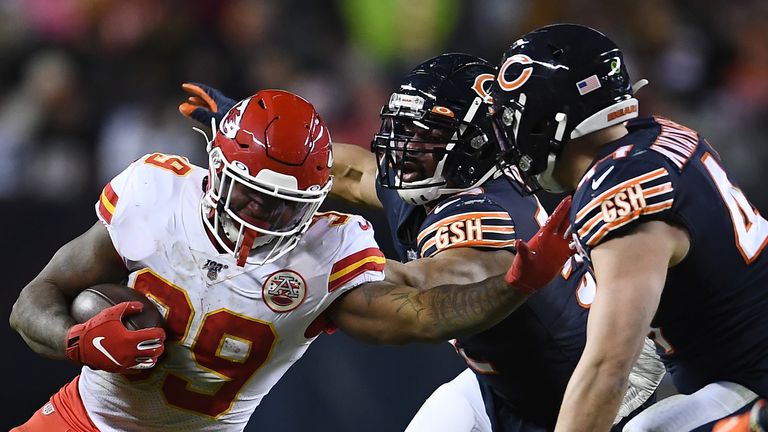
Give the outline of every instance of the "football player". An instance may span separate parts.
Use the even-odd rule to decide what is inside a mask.
[[[715,149],[694,130],[663,117],[638,118],[638,102],[633,94],[645,81],[632,86],[621,49],[601,32],[580,25],[558,24],[537,29],[514,42],[503,56],[492,90],[494,123],[507,160],[519,169],[529,190],[575,191],[571,219],[578,250],[592,267],[598,284],[591,308],[585,350],[568,385],[558,420],[557,431],[601,431],[609,428],[619,406],[630,369],[649,332],[681,395],[663,400],[634,418],[626,430],[681,431],[711,427],[712,422],[748,406],[757,396],[768,397],[768,257],[761,253],[768,242],[768,222],[758,213],[725,170]]]
[[[527,239],[534,235],[547,215],[535,197],[522,195],[519,179],[514,171],[501,171],[496,162],[497,145],[488,115],[489,90],[496,70],[483,59],[464,54],[445,54],[423,62],[404,77],[381,112],[382,124],[371,145],[376,156],[373,169],[377,171],[376,192],[387,216],[400,259],[405,262],[420,259],[466,262],[481,259],[487,254],[503,251],[512,256],[515,239]],[[487,331],[453,340],[453,345],[475,375],[475,382],[461,375],[440,389],[424,405],[409,426],[408,431],[442,430],[535,431],[552,429],[567,381],[584,346],[587,314],[594,284],[584,263],[573,258],[547,289],[535,295],[503,321]],[[644,403],[653,392],[664,374],[663,368],[650,349],[646,354],[648,385],[641,391],[628,391],[624,412],[616,418],[617,422]],[[474,407],[464,417],[477,421],[470,429],[459,419],[465,406]],[[475,408],[473,401],[484,400],[484,410]],[[359,167],[361,155],[349,163]],[[456,400],[456,391],[467,395]],[[487,420],[477,412],[487,412]]]
[[[515,240],[532,238],[547,216],[535,197],[523,195],[513,172],[502,172],[496,165],[497,147],[488,115],[488,91],[496,70],[483,59],[464,54],[445,54],[423,62],[406,75],[381,111],[382,125],[372,144],[375,155],[357,146],[335,143],[334,195],[352,201],[384,208],[400,260],[437,268],[447,283],[465,281],[464,271],[471,270],[479,281],[494,274],[492,268],[483,273],[476,269],[487,257],[504,256],[512,262]],[[436,390],[409,425],[408,431],[535,431],[552,429],[567,381],[577,362],[585,342],[587,312],[595,284],[582,261],[572,260],[549,287],[531,298],[501,323],[482,333],[451,341],[473,372],[466,371]],[[628,395],[617,422],[648,400],[665,372],[650,346],[636,372],[638,378]],[[202,85],[186,85],[194,96],[181,110],[205,122],[217,105],[231,105],[220,92]]]
[[[525,251],[516,256],[522,267],[505,278],[500,276],[470,286],[446,285],[433,287],[444,280],[425,271],[422,263],[386,265],[367,221],[356,215],[316,212],[331,188],[332,151],[329,131],[310,103],[286,91],[264,90],[236,103],[221,119],[208,143],[209,169],[193,166],[184,157],[153,153],[140,158],[106,185],[96,207],[99,221],[86,232],[60,249],[38,276],[23,289],[11,313],[11,323],[32,349],[43,355],[70,360],[83,366],[80,374],[16,431],[242,430],[263,397],[322,331],[336,327],[362,340],[380,343],[445,340],[482,330],[498,322],[556,274],[571,252],[563,235],[565,214],[555,215]],[[128,331],[120,319],[142,309],[139,302],[125,302],[106,309],[84,323],[76,323],[68,312],[68,303],[81,291],[98,283],[122,282],[154,299],[165,316],[165,327]],[[465,267],[466,274],[481,270],[502,275],[509,259],[488,254],[481,265]],[[560,248],[561,258],[542,261],[541,247]]]

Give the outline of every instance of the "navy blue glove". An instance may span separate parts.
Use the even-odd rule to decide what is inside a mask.
[[[215,118],[217,126],[221,122],[227,112],[238,102],[228,97],[218,90],[212,87],[199,83],[184,83],[181,88],[192,95],[185,101],[179,105],[179,111],[185,116],[193,119],[201,123],[206,126],[210,126],[212,118]]]

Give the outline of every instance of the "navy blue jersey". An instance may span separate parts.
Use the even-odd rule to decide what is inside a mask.
[[[458,352],[475,372],[483,388],[491,388],[493,397],[483,392],[487,408],[497,431],[553,429],[567,383],[582,353],[586,338],[586,318],[594,284],[585,264],[572,259],[551,285],[537,293],[499,324],[479,334],[453,341]],[[517,186],[500,177],[487,182],[480,188],[442,198],[431,211],[403,203],[395,191],[379,188],[378,193],[387,215],[401,259],[429,258],[447,249],[462,247],[493,249],[509,249],[517,238],[529,240],[546,220],[546,214],[534,196],[523,196]],[[513,430],[503,419],[510,412],[516,413],[523,420]]]
[[[714,381],[726,380],[742,384],[764,397],[768,395],[768,258],[761,253],[768,242],[768,225],[728,176],[713,148],[694,131],[663,118],[648,118],[631,121],[628,125],[629,134],[604,149],[581,181],[574,197],[571,218],[581,249],[588,256],[592,249],[608,239],[625,234],[645,221],[658,220],[685,227],[690,239],[690,251],[681,263],[669,269],[659,306],[652,322],[657,349],[681,392],[691,393]]]

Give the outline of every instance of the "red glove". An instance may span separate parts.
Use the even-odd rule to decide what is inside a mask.
[[[137,301],[121,303],[103,310],[84,323],[74,325],[67,333],[66,342],[66,356],[75,363],[87,365],[93,368],[110,372],[122,373],[134,369],[145,369],[153,367],[164,350],[165,331],[161,328],[150,328],[132,331],[126,328],[122,321],[125,316],[138,313],[143,309],[142,303]]]
[[[526,295],[532,294],[547,285],[559,272],[567,260],[575,251],[569,246],[571,240],[567,233],[571,203],[570,195],[561,202],[536,234],[527,243],[518,239],[515,244],[517,252],[513,262],[505,277],[505,281],[510,285]]]

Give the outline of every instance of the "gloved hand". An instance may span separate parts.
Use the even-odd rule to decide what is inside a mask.
[[[562,201],[540,229],[527,243],[518,239],[515,244],[516,250],[516,256],[505,277],[507,283],[524,294],[530,295],[547,285],[559,272],[567,260],[575,251],[570,246],[571,239],[567,232],[569,224],[569,215],[571,204],[571,197],[569,196]]]
[[[201,123],[206,126],[210,126],[212,118],[215,118],[217,126],[221,122],[225,114],[238,102],[226,96],[223,93],[216,89],[200,83],[185,83],[181,85],[185,91],[191,94],[186,101],[179,105],[179,111],[185,116],[193,119]]]
[[[121,303],[103,310],[84,323],[74,325],[67,333],[66,342],[66,356],[75,363],[87,365],[93,368],[109,372],[120,373],[135,369],[145,369],[153,367],[164,350],[165,331],[161,328],[149,328],[132,331],[126,328],[122,321],[125,316],[138,313],[142,310],[143,306],[141,302],[133,301]]]

